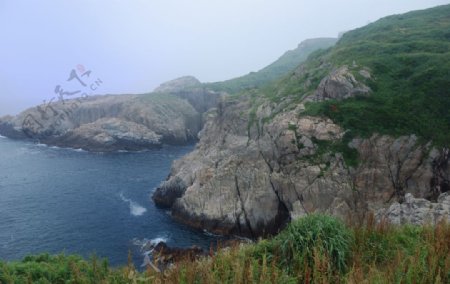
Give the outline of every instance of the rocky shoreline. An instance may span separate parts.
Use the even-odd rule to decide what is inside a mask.
[[[47,145],[80,149],[97,152],[106,152],[122,150],[131,151],[137,151],[159,147],[163,144],[178,145],[192,144],[198,140],[197,135],[203,126],[202,116],[205,111],[215,105],[223,94],[204,89],[199,81],[192,77],[183,77],[163,84],[152,93],[140,95],[117,95],[95,96],[45,104],[31,108],[14,117],[8,116],[0,118],[0,134],[13,139],[31,139]]]

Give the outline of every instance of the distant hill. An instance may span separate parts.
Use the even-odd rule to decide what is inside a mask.
[[[296,49],[287,51],[277,60],[269,65],[258,71],[249,73],[249,74],[225,81],[205,84],[206,87],[218,91],[225,91],[229,93],[235,93],[243,90],[256,88],[270,83],[284,76],[305,60],[312,52],[321,49],[326,49],[336,44],[337,38],[317,38],[315,39],[309,39],[300,43]]]

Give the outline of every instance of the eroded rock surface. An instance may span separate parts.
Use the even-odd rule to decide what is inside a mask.
[[[395,202],[405,202],[405,194],[411,193],[418,198],[429,198],[437,192],[442,193],[450,177],[448,151],[434,148],[429,144],[420,143],[415,135],[395,138],[376,134],[369,138],[351,140],[348,146],[358,152],[358,166],[349,166],[342,154],[331,147],[323,152],[323,146],[340,144],[346,132],[328,118],[305,116],[303,102],[297,103],[297,107],[285,110],[267,100],[254,109],[251,98],[242,97],[238,99],[227,99],[222,101],[217,108],[208,112],[205,127],[200,133],[200,140],[195,150],[173,164],[169,179],[155,191],[153,198],[157,204],[171,208],[173,218],[192,226],[223,234],[234,234],[254,237],[275,233],[290,220],[314,212],[328,213],[343,218],[363,218],[367,212],[380,210]],[[342,99],[354,94],[370,95],[369,90],[347,73],[347,67],[342,67],[323,80],[314,95],[321,100],[329,98]],[[370,73],[365,69],[365,77],[370,78]]]
[[[368,95],[371,89],[362,82],[356,80],[355,76],[351,73],[348,66],[343,66],[334,70],[327,76],[323,78],[314,94],[308,97],[307,100],[312,101],[320,101],[334,99],[344,99],[352,97],[359,95]],[[369,71],[365,69],[361,69],[359,72],[360,75],[367,79],[371,79]]]
[[[409,223],[418,225],[423,224],[429,224],[434,225],[441,221],[450,222],[450,194],[446,192],[440,195],[436,202],[432,202],[423,198],[414,198],[412,194],[408,193],[405,197],[405,201],[402,203],[395,202],[387,208],[378,210],[376,216],[377,220],[386,219],[395,224],[402,224]]]
[[[159,146],[164,143],[169,144],[184,144],[191,143],[197,140],[197,135],[203,125],[202,114],[208,109],[214,106],[221,94],[197,88],[188,89],[192,86],[198,86],[199,82],[195,78],[181,79],[165,83],[159,92],[140,95],[113,95],[87,97],[44,104],[29,109],[14,117],[10,116],[0,119],[0,134],[11,138],[20,139],[32,138],[46,144],[65,147],[80,148],[92,151],[141,150]]]

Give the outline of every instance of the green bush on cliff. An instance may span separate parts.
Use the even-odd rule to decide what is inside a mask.
[[[321,256],[330,258],[334,267],[340,271],[345,271],[350,254],[353,240],[351,231],[340,221],[330,216],[319,214],[312,214],[294,221],[282,232],[273,240],[276,249],[279,249],[283,259],[281,259],[281,265],[288,267],[292,269],[306,265],[310,267],[314,266],[315,257]]]

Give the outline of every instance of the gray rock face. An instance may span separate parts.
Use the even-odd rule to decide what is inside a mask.
[[[163,143],[174,144],[182,144],[191,142],[196,140],[198,131],[202,128],[201,114],[196,111],[191,104],[184,100],[169,94],[102,96],[90,97],[86,99],[66,100],[64,104],[60,102],[35,107],[27,110],[15,117],[0,123],[0,134],[14,138],[27,138],[38,139],[41,143],[66,147],[80,148],[91,151],[139,150],[157,146]]]
[[[220,98],[223,94],[218,92],[212,91],[205,88],[195,77],[190,76],[186,76],[162,84],[153,91],[159,93],[169,93],[186,100],[200,113],[204,113],[209,109],[216,106]]]
[[[52,144],[63,146],[69,145],[74,148],[89,149],[93,151],[113,151],[118,149],[131,151],[150,148],[160,146],[162,136],[157,134],[149,129],[145,126],[137,123],[116,118],[102,118],[90,123],[84,124],[77,128],[57,138]]]
[[[280,105],[274,105],[268,101],[261,104],[252,115],[252,99],[240,96],[239,100],[226,99],[220,102],[217,107],[206,114],[207,119],[204,128],[199,134],[200,140],[195,150],[173,164],[169,179],[152,195],[156,203],[171,208],[173,217],[186,224],[218,233],[243,235],[253,237],[275,233],[290,220],[314,212],[328,213],[343,218],[363,218],[367,212],[381,210],[393,202],[404,202],[405,194],[410,193],[419,198],[430,198],[437,192],[441,193],[449,181],[450,173],[448,151],[432,148],[430,144],[421,145],[413,135],[396,138],[376,134],[366,139],[355,139],[348,145],[358,151],[360,163],[355,167],[348,166],[340,153],[320,150],[324,144],[338,143],[346,132],[328,118],[306,116],[301,112],[304,108],[301,103],[289,110],[279,111]],[[324,79],[315,94],[323,93],[320,89],[330,89],[326,94],[338,94],[333,98],[345,98],[349,94],[360,93],[361,84],[354,81],[352,85],[329,83],[339,81],[339,74]],[[447,211],[437,211],[445,215]]]
[[[175,179],[182,180],[186,187],[182,196],[173,202],[167,202],[163,205],[173,205],[172,212],[174,217],[193,226],[225,234],[237,234],[255,237],[261,235],[274,233],[291,218],[295,218],[316,210],[346,215],[346,210],[354,206],[351,201],[353,194],[349,177],[340,155],[330,156],[328,160],[329,165],[324,164],[312,165],[307,160],[299,161],[302,157],[311,156],[316,150],[316,145],[310,140],[315,139],[329,140],[341,138],[343,133],[341,128],[328,119],[313,117],[299,117],[293,112],[285,113],[275,118],[273,122],[264,126],[258,137],[249,137],[247,130],[248,120],[236,114],[248,109],[248,102],[222,102],[216,112],[207,123],[201,134],[200,142],[195,150],[173,165],[171,178],[156,191],[153,199],[158,203],[162,203],[159,198],[166,192],[171,192],[170,185]]]
[[[435,224],[441,221],[445,220],[446,222],[450,222],[450,196],[447,192],[442,194],[441,194],[435,203],[429,201],[423,198],[414,198],[412,194],[408,193],[405,197],[405,201],[401,204],[395,201],[389,208],[378,210],[376,216],[378,220],[384,219],[389,221],[394,224],[402,224],[409,223],[418,225],[421,224]]]
[[[181,197],[184,193],[186,189],[186,185],[182,179],[177,176],[169,180],[163,184],[161,186],[156,192],[153,196],[153,198],[159,206],[170,207],[176,200],[176,199]]]
[[[353,97],[359,95],[368,95],[370,92],[370,88],[363,83],[356,80],[354,75],[349,70],[348,66],[343,66],[333,71],[321,81],[315,93],[307,98],[307,100],[312,101],[320,101],[334,99],[343,99]],[[370,75],[369,71],[365,69],[361,69],[358,73],[366,79],[370,79]]]
[[[201,87],[200,83],[193,77],[163,84],[165,93],[156,93],[139,95],[97,96],[47,104],[28,109],[15,117],[5,117],[0,120],[0,134],[11,138],[20,139],[30,138],[36,139],[45,144],[77,148],[93,151],[138,150],[159,146],[163,143],[172,144],[187,144],[197,140],[197,135],[203,125],[202,114],[216,103],[221,94],[199,89],[186,90],[186,86]]]

